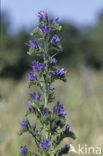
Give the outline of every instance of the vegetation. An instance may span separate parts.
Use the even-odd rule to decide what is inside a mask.
[[[65,84],[61,82],[55,82],[55,87],[57,88],[56,97],[57,101],[59,99],[65,103],[65,109],[67,113],[68,111],[67,119],[71,121],[70,125],[76,133],[78,137],[76,141],[72,143],[76,149],[78,144],[84,145],[86,144],[96,146],[100,146],[103,153],[103,137],[102,133],[103,129],[103,105],[102,107],[103,99],[103,71],[102,73],[103,65],[103,51],[102,53],[103,46],[102,42],[103,32],[102,28],[103,24],[103,14],[101,13],[98,18],[97,24],[95,26],[81,29],[78,28],[72,24],[68,23],[62,22],[63,28],[61,34],[63,36],[63,40],[64,54],[60,53],[56,58],[59,65],[65,65],[66,71],[69,71],[71,73],[67,73],[67,80],[70,80]],[[11,36],[9,28],[11,24],[7,15],[3,11],[1,15],[0,43],[1,41],[0,52],[0,156],[6,156],[17,155],[21,144],[25,144],[25,142],[28,142],[27,146],[31,151],[32,147],[37,152],[36,146],[31,147],[32,141],[28,136],[24,137],[18,137],[16,134],[19,128],[19,124],[21,120],[24,116],[25,111],[24,109],[27,101],[29,92],[26,87],[25,83],[27,79],[27,75],[26,71],[30,69],[31,65],[31,58],[28,58],[26,52],[28,49],[25,43],[30,39],[27,30],[22,30],[17,34]],[[66,138],[66,139],[62,141],[62,145],[71,143],[70,139]],[[75,154],[71,153],[70,156],[75,156]],[[94,70],[96,69],[102,69],[100,70]],[[71,111],[72,113],[72,119],[71,116]],[[69,102],[69,107],[67,106]]]
[[[70,125],[75,132],[77,136],[77,140],[73,142],[74,147],[77,149],[77,145],[79,144],[83,145],[87,144],[89,146],[95,146],[93,147],[99,146],[103,149],[103,137],[102,133],[103,127],[103,105],[102,107],[103,99],[103,75],[102,71],[92,71],[88,69],[88,70],[83,68],[78,74],[73,72],[69,73],[68,82],[64,84],[63,82],[57,82],[53,85],[57,88],[56,91],[56,97],[57,101],[59,99],[65,103],[65,109],[68,113],[67,117],[68,121],[70,118]],[[21,144],[24,144],[24,146],[26,142],[28,147],[31,151],[33,147],[36,152],[37,152],[37,150],[36,146],[30,147],[33,143],[29,137],[25,135],[25,136],[20,137],[19,138],[17,133],[20,126],[21,118],[23,119],[24,118],[24,114],[26,110],[26,103],[28,98],[29,100],[29,91],[26,87],[25,82],[27,79],[27,73],[19,82],[14,80],[8,79],[0,79],[0,90],[3,92],[0,92],[1,97],[0,100],[0,155],[3,156],[9,156],[16,155],[19,151]],[[71,139],[67,138],[66,139],[62,141],[62,146],[71,143]],[[71,153],[70,154],[71,156],[75,156],[75,154]],[[19,103],[18,101],[19,98]]]
[[[37,89],[41,91],[30,92],[30,99],[28,102],[28,107],[25,115],[26,119],[21,122],[21,127],[19,131],[19,135],[23,135],[24,133],[28,133],[30,137],[31,135],[38,149],[38,153],[37,154],[33,148],[32,151],[28,149],[26,145],[22,145],[20,148],[20,152],[19,156],[40,156],[38,155],[45,156],[52,156],[50,155],[59,156],[69,153],[70,145],[66,144],[62,147],[58,147],[61,143],[61,141],[67,137],[74,139],[76,138],[74,133],[70,130],[70,126],[67,120],[66,119],[67,114],[64,108],[62,101],[55,101],[55,87],[52,87],[54,82],[57,80],[62,80],[60,81],[66,82],[66,72],[64,69],[57,66],[57,61],[55,57],[62,48],[60,41],[61,41],[60,36],[59,38],[58,33],[62,28],[60,24],[59,26],[59,19],[57,18],[50,19],[45,11],[39,11],[37,15],[38,15],[39,20],[38,21],[37,27],[31,32],[32,37],[33,35],[33,40],[29,40],[28,45],[30,47],[28,52],[26,53],[36,59],[32,61],[32,71],[28,73],[28,88],[34,88],[34,86],[37,86]],[[57,52],[50,55],[50,53],[51,49],[57,51]],[[31,117],[31,115],[36,118],[33,122],[30,121]],[[49,107],[51,103],[56,103],[56,105],[51,108]],[[39,127],[38,125],[39,122]]]
[[[97,69],[99,69],[103,68],[103,51],[102,53],[103,46],[102,42],[103,38],[103,32],[102,28],[103,22],[103,14],[101,13],[98,19],[98,21],[96,25],[90,28],[84,28],[80,30],[80,29],[73,25],[69,23],[65,23],[63,22],[61,23],[63,27],[61,34],[63,39],[62,42],[64,49],[63,56],[61,52],[57,57],[58,63],[63,62],[67,66],[75,68],[80,67],[81,64],[87,64]],[[31,58],[27,58],[26,52],[28,49],[27,45],[26,47],[27,41],[31,38],[26,30],[20,30],[22,31],[15,35],[10,35],[9,30],[10,26],[10,22],[8,16],[4,13],[6,12],[2,12],[1,15],[1,36],[0,40],[1,44],[0,49],[0,76],[3,77],[13,77],[17,79],[22,77],[26,70],[30,69]]]

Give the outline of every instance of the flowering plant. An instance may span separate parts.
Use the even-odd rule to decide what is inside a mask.
[[[36,144],[38,148],[39,154],[42,156],[48,156],[52,155],[57,156],[61,156],[69,152],[70,146],[66,144],[63,148],[58,147],[58,146],[65,137],[70,137],[74,139],[75,139],[75,135],[71,130],[70,132],[70,127],[66,120],[66,115],[67,115],[64,109],[63,104],[61,101],[57,101],[57,103],[53,108],[53,110],[50,109],[49,104],[54,101],[55,97],[54,92],[55,94],[55,88],[52,88],[52,83],[56,80],[61,80],[65,82],[66,82],[66,73],[64,69],[65,68],[58,68],[56,59],[54,57],[57,53],[51,55],[50,50],[53,49],[57,50],[59,52],[62,48],[60,42],[60,38],[57,34],[59,30],[60,31],[62,27],[59,25],[58,20],[60,19],[56,18],[51,20],[49,20],[47,13],[43,11],[39,11],[41,12],[38,12],[39,22],[36,28],[32,31],[31,35],[34,37],[35,35],[36,40],[30,40],[28,44],[29,48],[28,54],[34,56],[36,60],[32,62],[32,72],[28,72],[28,87],[30,88],[35,85],[39,87],[41,93],[37,92],[31,92],[30,95],[31,100],[29,101],[28,102],[28,107],[25,115],[26,119],[21,123],[21,128],[19,132],[19,136],[26,132],[33,136],[32,137]],[[21,146],[20,151],[20,156],[38,156],[38,153],[29,151],[26,145],[25,146]],[[40,122],[39,129],[36,123],[31,124],[27,116],[31,114],[35,114],[35,115]]]

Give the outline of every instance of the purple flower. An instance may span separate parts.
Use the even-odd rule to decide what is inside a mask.
[[[46,63],[41,64],[37,61],[33,61],[32,64],[33,66],[32,67],[35,72],[37,71],[44,70],[46,66]]]
[[[63,105],[64,104],[60,101],[57,101],[57,105],[58,107],[62,107]]]
[[[49,57],[47,53],[44,53],[44,58],[47,60],[49,60]]]
[[[36,95],[36,92],[33,93],[32,91],[30,94],[30,97],[33,99],[35,99]]]
[[[27,119],[24,121],[22,121],[21,126],[27,128],[28,128],[29,124],[29,120]]]
[[[51,141],[48,139],[41,141],[40,144],[40,148],[45,149],[47,147],[51,146]]]
[[[65,128],[65,131],[68,132],[70,128],[71,127],[67,124]]]
[[[46,65],[46,63],[43,63],[42,67],[43,65],[43,69],[45,69]]]
[[[61,42],[60,41],[60,39],[58,35],[56,34],[53,36],[51,41],[55,43]]]
[[[51,20],[51,24],[57,24],[59,22],[59,18],[56,18]]]
[[[65,76],[66,72],[65,73],[64,68],[60,68],[62,69],[58,69],[57,68],[56,73],[61,76]]]
[[[53,58],[51,60],[51,64],[55,65],[57,61],[55,60],[57,59]]]
[[[48,34],[50,31],[50,27],[42,25],[40,25],[40,28],[44,34]]]
[[[39,130],[34,131],[37,133],[35,134],[39,134]]]
[[[31,39],[29,42],[29,46],[34,48],[38,48],[38,42],[37,44],[36,40],[31,41]]]
[[[43,115],[45,115],[45,116],[49,114],[50,112],[48,109],[44,108],[43,108]]]
[[[29,72],[28,75],[29,80],[33,81],[34,80],[36,79],[36,75],[31,72]]]
[[[34,130],[36,128],[36,124],[33,124],[32,127]]]
[[[40,63],[37,61],[33,61],[32,64],[33,66],[32,67],[34,71],[39,71],[40,69]]]
[[[54,113],[60,116],[66,117],[65,116],[67,115],[64,109],[59,107],[54,106]]]
[[[61,68],[59,68],[55,70],[52,72],[55,76],[55,74],[61,77],[64,77],[66,73],[64,70],[64,68],[59,69]]]
[[[47,13],[44,11],[39,11],[38,13],[38,17],[41,19],[45,19],[47,17]]]
[[[70,145],[69,147],[66,143],[64,147],[64,148],[68,150],[70,149]]]
[[[46,65],[46,63],[44,63],[40,65],[40,69],[43,70],[45,69]]]
[[[23,153],[27,153],[28,149],[27,151],[27,146],[25,145],[26,146],[21,146],[20,149],[20,153],[25,154]]]
[[[30,110],[34,109],[34,106],[33,106],[31,101],[28,101],[28,109]]]
[[[30,96],[32,99],[40,100],[41,95],[38,91],[38,93],[34,92],[33,94],[31,91]]]

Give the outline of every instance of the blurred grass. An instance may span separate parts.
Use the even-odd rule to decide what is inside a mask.
[[[69,82],[65,83],[59,81],[55,82],[54,86],[56,86],[56,99],[62,100],[65,105],[66,112],[68,112],[68,114],[67,118],[71,126],[71,129],[76,133],[77,137],[76,141],[72,141],[72,145],[74,145],[76,149],[80,143],[82,147],[86,144],[89,146],[95,146],[93,147],[99,146],[103,149],[103,72],[101,71],[95,71],[87,69],[86,70],[83,66],[78,74],[72,71],[72,72],[68,74],[68,81]],[[18,82],[10,79],[0,79],[0,156],[8,156],[17,155],[19,151],[21,143],[22,144],[27,144],[30,149],[34,148],[35,149],[36,149],[31,140],[27,135],[20,137],[16,134],[19,128],[19,123],[23,120],[24,116],[24,113],[26,109],[26,105],[27,101],[29,98],[28,94],[31,90],[26,88],[26,75],[22,80]],[[66,139],[68,140],[64,140],[65,143],[70,142],[70,140]],[[73,156],[76,154],[70,153],[71,156]]]

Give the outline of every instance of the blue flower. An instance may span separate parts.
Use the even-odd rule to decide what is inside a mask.
[[[59,18],[56,18],[51,20],[51,24],[57,24],[59,22]]]
[[[33,61],[32,64],[33,66],[32,67],[34,71],[39,71],[40,69],[40,63],[37,61]]]
[[[43,65],[43,69],[45,69],[46,65],[46,63],[43,63],[42,67]]]
[[[47,108],[43,108],[43,115],[45,115],[45,116],[49,114],[50,112]]]
[[[44,70],[46,66],[46,63],[44,63],[42,64],[37,61],[33,61],[32,63],[32,67],[35,73],[37,71]]]
[[[21,146],[20,149],[20,153],[22,153],[23,154],[28,152],[26,144],[25,146]]]
[[[65,116],[67,115],[64,109],[63,108],[54,106],[54,110],[53,108],[54,113],[60,116],[66,117]]]
[[[38,13],[38,17],[41,19],[45,19],[47,17],[47,13],[44,11],[39,11]]]
[[[66,72],[65,73],[64,68],[60,68],[62,69],[58,69],[57,68],[56,73],[61,76],[65,76]]]
[[[51,30],[50,27],[42,25],[40,25],[40,28],[44,34],[48,34],[50,31]]]
[[[39,134],[39,130],[36,130],[35,133],[38,134]]]
[[[30,96],[33,100],[34,99],[36,98],[36,92],[32,93],[31,91]]]
[[[34,48],[38,48],[38,42],[37,44],[36,40],[31,41],[31,39],[29,42],[29,46]]]
[[[70,149],[70,145],[69,147],[66,143],[64,147],[64,148],[68,150]]]
[[[28,128],[29,124],[29,120],[27,119],[24,121],[22,121],[21,126],[25,128]]]
[[[47,147],[51,146],[51,141],[48,139],[41,141],[40,144],[40,148],[45,149]]]
[[[65,128],[65,131],[68,132],[70,128],[71,127],[67,124]]]
[[[46,53],[44,53],[44,58],[47,60],[49,60],[49,55]]]
[[[55,65],[57,61],[55,60],[57,59],[53,58],[51,60],[51,64]]]
[[[62,107],[63,105],[64,104],[60,101],[57,101],[57,105],[58,107]]]
[[[34,80],[36,79],[36,75],[31,72],[29,72],[28,75],[29,80],[33,81]]]
[[[46,63],[44,63],[40,65],[40,69],[43,70],[45,69],[46,65]]]
[[[64,70],[64,68],[59,69],[61,68],[59,68],[51,72],[55,75],[57,75],[61,77],[64,77],[66,73]]]
[[[61,42],[60,41],[60,39],[58,35],[56,34],[53,36],[51,41],[55,43]]]
[[[38,91],[38,93],[34,92],[33,94],[31,91],[30,96],[31,98],[36,100],[40,100],[41,95]]]
[[[34,106],[33,106],[31,101],[28,101],[28,109],[30,110],[34,109]]]

